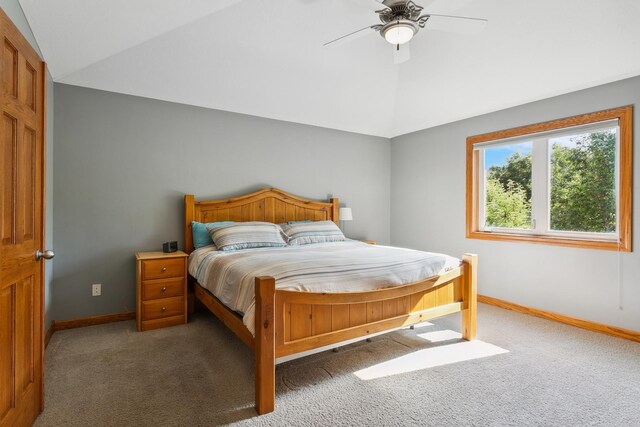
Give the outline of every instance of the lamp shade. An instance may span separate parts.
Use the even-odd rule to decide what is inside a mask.
[[[346,207],[344,208],[340,208],[339,211],[339,219],[342,221],[348,221],[353,220],[352,212],[351,208]]]

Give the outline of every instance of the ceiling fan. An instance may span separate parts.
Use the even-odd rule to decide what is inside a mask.
[[[460,16],[423,13],[423,7],[410,0],[368,0],[378,7],[383,6],[383,8],[375,11],[382,23],[368,26],[325,43],[323,46],[328,46],[340,41],[346,41],[362,34],[367,30],[372,30],[379,33],[386,41],[394,45],[394,61],[397,65],[410,59],[410,54],[408,42],[417,34],[420,29],[424,28],[428,21],[436,19],[441,22],[433,28],[440,30],[467,33],[480,31],[488,21],[485,19]]]

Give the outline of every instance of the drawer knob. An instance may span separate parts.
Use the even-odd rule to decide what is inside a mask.
[[[162,287],[161,290],[163,292],[164,292],[168,289],[166,287]]]
[[[162,306],[164,307],[161,307],[161,311],[163,312],[166,311],[166,307]]]
[[[161,270],[161,272],[164,272],[168,269],[166,267],[162,267]]]

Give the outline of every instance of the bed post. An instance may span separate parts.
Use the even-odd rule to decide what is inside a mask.
[[[476,333],[477,301],[477,271],[478,255],[466,253],[463,256],[464,267],[463,286],[463,301],[466,308],[462,310],[462,337],[466,340],[474,340]]]
[[[184,241],[185,245],[184,249],[186,253],[190,253],[194,250],[194,246],[192,230],[192,223],[195,219],[195,200],[193,195],[188,195],[188,193],[185,197],[185,228]]]
[[[339,225],[339,199],[337,198],[330,198],[330,203],[332,204],[331,211],[331,220],[337,225]]]
[[[255,278],[255,340],[254,344],[255,362],[255,399],[256,409],[259,415],[273,412],[275,404],[275,315],[275,278],[264,276]]]

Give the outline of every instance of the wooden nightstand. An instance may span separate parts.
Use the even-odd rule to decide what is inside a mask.
[[[187,323],[187,254],[181,251],[171,253],[155,252],[136,252],[136,288],[137,306],[136,315],[138,331],[143,331]]]

